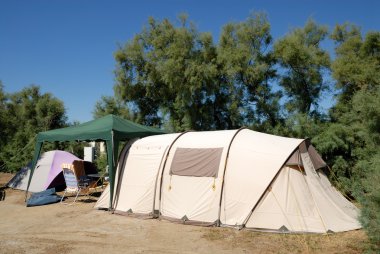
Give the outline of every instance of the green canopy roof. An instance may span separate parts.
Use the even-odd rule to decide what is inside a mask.
[[[110,200],[111,208],[112,210],[112,205],[116,168],[117,163],[119,142],[125,140],[152,135],[162,134],[167,133],[162,130],[141,125],[119,117],[114,115],[107,115],[107,116],[78,125],[65,128],[52,130],[38,133],[36,142],[32,168],[28,183],[26,194],[27,195],[30,183],[33,176],[34,170],[41,151],[42,146],[44,142],[65,141],[105,141],[107,149],[107,156],[110,180]]]
[[[159,129],[141,125],[114,115],[108,115],[101,118],[90,121],[79,125],[37,133],[37,142],[51,141],[49,142],[58,141],[72,141],[76,140],[81,141],[111,140],[113,135],[115,139],[120,140],[118,141],[158,134],[164,134],[165,132]]]

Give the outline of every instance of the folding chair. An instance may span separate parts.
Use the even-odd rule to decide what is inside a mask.
[[[62,203],[64,198],[65,197],[67,193],[71,193],[75,194],[75,198],[73,202],[74,203],[75,203],[79,195],[82,191],[86,191],[86,195],[88,195],[89,191],[89,187],[91,186],[92,181],[83,174],[85,172],[79,170],[80,173],[76,172],[75,167],[73,164],[62,164],[63,174],[66,184],[66,188],[60,202]]]

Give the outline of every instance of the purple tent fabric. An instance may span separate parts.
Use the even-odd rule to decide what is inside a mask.
[[[45,190],[49,188],[57,187],[61,188],[65,186],[65,182],[63,177],[61,165],[64,163],[72,164],[74,160],[81,160],[69,152],[62,151],[56,150],[54,151],[50,151],[43,153],[38,161],[35,169],[34,176],[31,182],[30,189],[28,189],[32,192],[39,192]],[[31,169],[27,167],[20,170],[7,184],[7,186],[13,188],[22,190],[26,190]]]
[[[67,163],[72,164],[74,160],[81,160],[74,155],[70,153],[63,151],[56,150],[53,156],[52,162],[51,164],[51,168],[49,172],[47,180],[44,186],[46,190],[47,189],[58,175],[62,172],[62,167],[60,166],[64,163]],[[63,177],[62,176],[62,181],[63,185],[65,183]],[[59,183],[56,182],[58,186]]]

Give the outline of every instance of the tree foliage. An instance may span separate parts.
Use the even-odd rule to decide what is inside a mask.
[[[331,36],[336,44],[336,58],[332,64],[332,73],[339,91],[337,98],[337,103],[330,111],[330,123],[321,133],[314,138],[317,147],[325,156],[338,178],[342,182],[346,192],[350,193],[359,200],[362,206],[361,220],[373,244],[374,250],[380,251],[380,216],[378,179],[380,173],[379,162],[380,158],[378,150],[380,145],[380,32],[369,32],[363,39],[359,27],[347,24],[336,26]]]
[[[266,124],[273,127],[277,122],[279,118],[279,100],[282,94],[273,92],[270,82],[275,76],[275,71],[274,67],[275,61],[271,50],[272,40],[270,33],[270,25],[265,15],[259,13],[253,14],[244,22],[236,23],[230,23],[223,27],[218,48],[218,64],[220,67],[220,77],[223,85],[227,87],[225,98],[233,98],[231,102],[227,104],[228,108],[225,111],[230,113],[235,122],[231,124],[234,128],[244,125],[259,128]]]
[[[317,107],[321,93],[328,88],[324,78],[325,72],[329,70],[330,60],[328,52],[321,48],[320,44],[325,39],[328,34],[327,27],[318,25],[310,19],[303,28],[297,28],[293,30],[288,34],[276,42],[275,47],[275,54],[278,61],[284,72],[280,77],[280,84],[284,89],[286,94],[289,99],[286,105],[287,111],[305,114],[311,114],[312,106]]]
[[[45,131],[50,129],[63,127],[66,123],[66,118],[64,106],[62,102],[48,93],[41,94],[39,87],[33,85],[23,89],[19,92],[11,94],[7,94],[3,91],[3,87],[0,85],[0,129],[1,133],[0,140],[1,147],[0,154],[0,163],[1,171],[15,171],[32,159],[36,134],[41,131]]]
[[[272,54],[268,49],[272,40],[269,32],[270,26],[264,15],[251,15],[245,22],[228,24],[223,28],[219,46],[214,43],[211,34],[199,32],[192,24],[188,22],[186,17],[182,17],[180,26],[176,26],[166,19],[160,21],[150,18],[149,23],[142,32],[138,34],[122,48],[116,52],[115,57],[117,63],[115,91],[125,103],[129,103],[130,108],[137,117],[137,121],[149,125],[161,125],[167,121],[167,128],[178,131],[187,129],[202,130],[236,128],[242,125],[256,124],[269,120],[273,125],[277,118],[278,106],[278,96],[272,93],[268,82],[274,75]]]
[[[106,96],[102,96],[101,99],[96,102],[94,112],[93,110],[93,115],[94,119],[102,117],[109,114],[117,115],[122,117],[126,119],[134,120],[135,117],[131,113],[127,105],[121,101],[120,100],[120,99],[116,97]]]

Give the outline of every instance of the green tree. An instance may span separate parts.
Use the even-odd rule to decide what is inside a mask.
[[[332,74],[336,81],[336,85],[340,92],[337,97],[337,103],[330,111],[331,125],[318,137],[321,151],[323,151],[327,157],[331,159],[331,164],[338,175],[343,181],[347,181],[357,175],[359,176],[363,170],[356,167],[355,166],[359,159],[357,150],[371,147],[370,143],[375,140],[370,136],[377,132],[372,128],[365,128],[367,121],[373,121],[365,116],[363,108],[376,106],[376,104],[370,105],[375,99],[373,99],[380,84],[380,73],[375,71],[379,69],[380,65],[380,44],[374,42],[379,41],[380,33],[368,33],[365,39],[362,38],[359,27],[346,24],[344,25],[338,25],[334,30],[331,36],[336,43],[336,58],[332,64]],[[359,98],[368,97],[368,100]]]
[[[65,126],[66,122],[66,118],[64,106],[62,102],[54,97],[50,93],[41,94],[39,87],[33,85],[23,89],[19,92],[5,95],[2,105],[6,109],[5,116],[6,121],[1,123],[1,130],[2,134],[1,139],[3,143],[0,152],[0,171],[15,171],[32,159],[34,147],[34,137],[38,132]]]
[[[353,175],[350,180],[353,182],[354,195],[358,199],[362,206],[361,215],[360,219],[368,236],[372,243],[372,247],[376,252],[380,251],[380,190],[379,186],[380,174],[380,154],[379,150],[380,144],[380,84],[376,87],[369,89],[361,90],[354,95],[352,104],[353,108],[350,114],[353,120],[352,128],[358,132],[354,136],[355,145],[352,151],[355,160],[352,160],[353,168]]]
[[[327,27],[318,25],[310,19],[303,28],[297,28],[293,30],[284,37],[275,42],[274,48],[275,55],[282,69],[283,73],[280,78],[280,86],[284,88],[285,93],[289,99],[285,105],[289,113],[298,113],[310,115],[316,111],[321,93],[329,87],[324,80],[324,75],[329,70],[330,60],[328,52],[322,49],[320,45],[322,41],[327,37],[328,31]],[[311,109],[313,105],[314,110]]]
[[[380,168],[377,163],[380,159],[378,149],[380,145],[380,71],[380,32],[369,32],[363,39],[359,27],[347,24],[336,26],[331,36],[336,44],[336,58],[332,64],[332,74],[336,81],[336,85],[340,92],[337,97],[337,103],[330,111],[331,122],[327,128],[314,138],[317,147],[324,155],[332,166],[332,170],[337,176],[344,190],[358,199],[362,206],[361,220],[376,251],[380,251],[380,211],[379,202],[380,192],[378,186],[378,181]]]
[[[93,115],[94,119],[102,117],[109,114],[117,115],[130,120],[134,120],[134,117],[130,112],[129,108],[117,97],[106,96],[102,96],[100,100],[96,102],[94,112],[93,110]]]
[[[251,15],[245,22],[228,24],[223,29],[219,46],[214,44],[211,34],[198,32],[192,23],[188,23],[186,16],[181,16],[179,26],[175,26],[167,19],[160,21],[150,18],[147,26],[122,48],[116,52],[115,57],[117,63],[116,76],[115,94],[125,101],[135,116],[137,121],[149,125],[160,125],[164,122],[168,122],[168,129],[179,131],[187,129],[202,130],[236,128],[245,125],[261,123],[268,121],[274,123],[278,106],[278,98],[271,91],[269,83],[274,74],[272,57],[268,49],[272,40],[269,31],[269,24],[264,15]]]
[[[245,22],[235,23],[230,23],[224,26],[220,37],[218,51],[218,64],[220,71],[219,79],[226,93],[224,95],[226,99],[228,107],[227,111],[230,115],[230,119],[234,121],[228,128],[246,125],[256,129],[267,129],[275,126],[279,118],[280,107],[279,100],[282,94],[278,92],[273,92],[270,82],[275,77],[274,60],[273,53],[271,49],[272,43],[272,37],[270,34],[270,25],[265,15],[261,13],[252,13]]]
[[[361,32],[359,27],[346,23],[346,24],[336,26],[331,36],[337,45],[336,51],[337,59],[332,63],[333,76],[337,82],[336,87],[343,90],[338,101],[344,104],[351,100],[352,95],[359,90],[369,88],[372,86],[380,84],[379,66],[380,58],[380,49],[379,32],[368,32],[364,40],[362,37]]]
[[[162,125],[164,119],[168,119],[169,127],[175,130],[209,128],[213,125],[210,120],[213,91],[215,86],[212,82],[216,76],[215,55],[216,51],[210,34],[197,32],[193,25],[187,23],[186,17],[182,17],[180,26],[176,27],[166,19],[160,22],[150,17],[148,26],[138,34],[121,49],[116,52],[115,57],[117,63],[115,93],[123,100],[129,103],[130,107],[138,122],[149,125]]]

